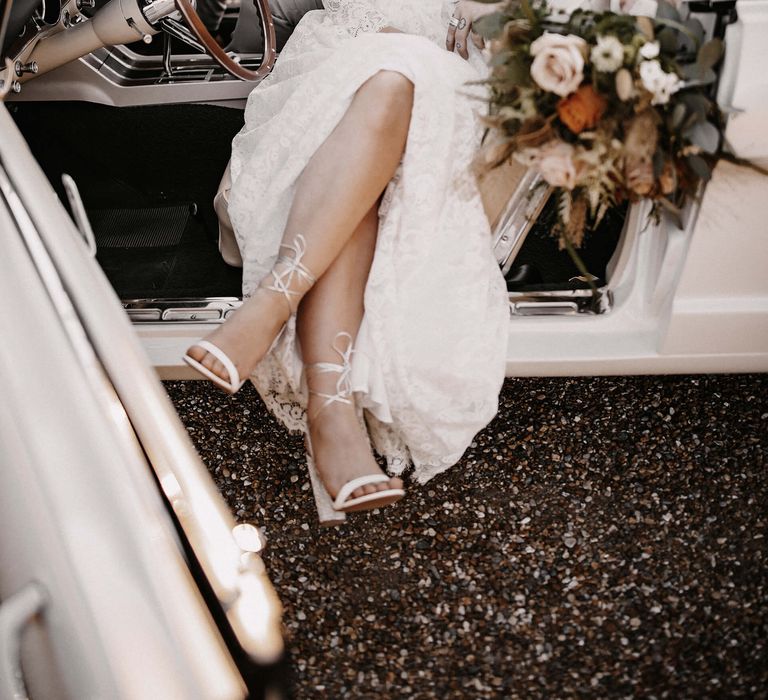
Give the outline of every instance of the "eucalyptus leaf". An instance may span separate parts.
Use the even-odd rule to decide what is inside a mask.
[[[683,91],[675,95],[675,99],[684,104],[687,109],[698,114],[703,118],[710,112],[712,105],[711,101],[702,94],[695,92],[687,92]]]
[[[697,47],[700,46],[704,38],[704,31],[703,26],[699,20],[695,18],[690,18],[685,20],[683,24],[689,33],[680,32],[679,37],[679,52],[691,55],[695,55]]]
[[[709,153],[713,154],[718,151],[720,144],[720,132],[711,122],[704,120],[695,123],[684,135],[694,144]]]
[[[683,77],[686,81],[685,88],[697,87],[711,84],[715,81],[717,77],[714,71],[710,68],[702,70],[698,64],[688,64],[682,68]]]
[[[695,175],[707,183],[711,177],[711,170],[705,160],[699,156],[695,155],[690,155],[686,157],[686,161]]]
[[[700,20],[696,18],[689,18],[685,20],[684,25],[693,38],[700,43],[704,40],[705,32],[704,28]]]
[[[665,0],[658,0],[657,6],[656,17],[658,19],[664,19],[671,20],[675,22],[681,22],[680,12],[670,3]]]
[[[662,52],[669,54],[676,54],[678,50],[678,34],[672,28],[666,27],[658,32],[657,38]]]
[[[704,120],[703,116],[696,112],[690,112],[685,119],[682,124],[680,128],[683,133],[688,132],[697,123]]]
[[[681,125],[687,113],[688,109],[684,103],[678,102],[674,107],[669,118],[669,125],[671,130],[677,130]]]
[[[472,30],[481,36],[486,39],[494,39],[501,35],[506,23],[506,17],[501,13],[493,13],[477,19],[472,25]]]
[[[700,67],[702,71],[707,69],[711,69],[718,63],[722,56],[724,51],[724,46],[722,41],[718,39],[712,39],[701,46],[698,52],[696,64]]]
[[[686,35],[693,40],[698,47],[699,42],[696,38],[694,33],[690,30],[682,23],[673,19],[657,16],[653,21],[658,25],[668,28]]]

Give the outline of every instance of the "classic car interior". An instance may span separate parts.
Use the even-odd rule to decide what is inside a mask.
[[[35,0],[18,0],[12,6],[6,51],[13,63],[8,104],[12,115],[56,192],[68,203],[61,179],[66,172],[77,184],[95,238],[96,256],[134,322],[212,321],[223,317],[240,302],[240,269],[226,264],[217,251],[218,225],[212,202],[229,157],[230,141],[242,126],[245,99],[255,83],[270,69],[276,54],[272,21],[253,29],[264,37],[266,52],[235,56],[220,49],[229,43],[237,18],[238,0],[227,2],[214,41],[186,0],[130,3],[125,0],[73,0],[55,8]],[[590,284],[550,233],[555,211],[545,189],[523,177],[515,191],[495,203],[497,251],[512,297],[526,302],[518,307],[525,315],[606,311],[610,304],[609,294],[594,304]],[[579,252],[597,288],[605,287],[626,219],[626,207],[617,207],[587,239]],[[266,1],[255,2],[260,17],[270,17]],[[95,32],[89,29],[104,17]]]

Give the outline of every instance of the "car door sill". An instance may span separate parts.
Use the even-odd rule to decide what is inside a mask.
[[[122,304],[133,324],[154,323],[211,323],[224,322],[242,303],[242,299],[237,297],[201,297],[197,298],[159,298],[123,299]]]
[[[133,324],[202,324],[221,323],[243,304],[240,297],[200,297],[196,298],[160,298],[122,299],[122,305]],[[508,292],[511,317],[520,316],[594,315],[609,312],[612,306],[612,294],[606,285],[598,289],[595,296],[589,289],[522,292]]]

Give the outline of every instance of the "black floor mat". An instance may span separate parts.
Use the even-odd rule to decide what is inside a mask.
[[[98,248],[145,248],[173,246],[178,245],[187,226],[190,216],[196,213],[197,206],[193,204],[184,204],[175,206],[163,206],[147,208],[109,209],[92,209],[87,212],[94,232]]]
[[[121,298],[241,296],[241,270],[224,264],[194,205],[182,205],[136,209],[102,209],[89,211],[97,243],[97,259]]]
[[[226,265],[217,250],[217,219],[211,203],[230,155],[232,139],[242,126],[244,116],[240,110],[204,105],[167,105],[119,108],[80,102],[27,103],[10,104],[10,111],[54,189],[67,206],[60,175],[68,172],[77,182],[97,238],[97,257],[120,298],[159,296],[241,296],[241,270]]]

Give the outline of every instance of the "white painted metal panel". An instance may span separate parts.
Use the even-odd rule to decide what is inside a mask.
[[[0,322],[0,383],[3,387],[3,432],[17,437],[3,442],[3,509],[1,597],[7,597],[32,578],[42,582],[51,593],[52,602],[36,633],[49,654],[38,660],[35,676],[59,674],[64,682],[57,697],[147,698],[151,697],[242,698],[243,684],[190,574],[149,465],[140,450],[127,417],[100,365],[72,307],[54,303],[50,287],[43,289],[38,261],[32,263],[17,228],[7,218],[1,222],[0,291],[6,303]],[[10,137],[0,142],[0,159],[40,183],[33,201],[43,215],[62,208],[25,151]],[[77,252],[80,243],[70,222],[58,229],[62,244]],[[12,137],[14,128],[5,109],[0,106],[0,131]],[[113,300],[117,322],[124,323],[118,304]],[[104,282],[102,292],[109,300],[111,292]],[[127,342],[116,333],[115,344]],[[34,657],[25,666],[34,669]]]
[[[739,21],[727,27],[725,40],[726,50],[724,62],[720,74],[718,101],[723,108],[732,112],[726,134],[729,142],[741,157],[763,159],[768,158],[768,135],[765,128],[768,123],[768,53],[768,0],[738,0],[736,7]]]

